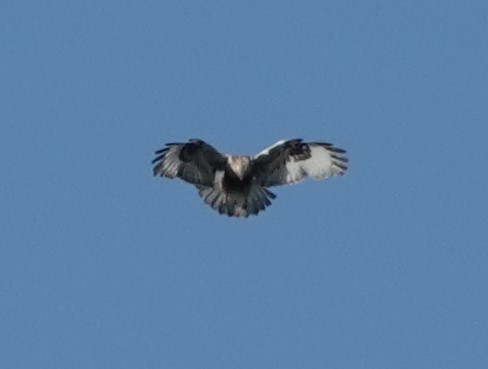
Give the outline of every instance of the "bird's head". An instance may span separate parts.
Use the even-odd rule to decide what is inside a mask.
[[[244,176],[249,168],[250,158],[245,156],[237,156],[229,155],[228,158],[228,165],[237,176],[240,180],[243,180]]]

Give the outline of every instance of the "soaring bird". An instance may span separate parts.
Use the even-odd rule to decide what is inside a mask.
[[[167,143],[164,148],[155,152],[156,158],[152,161],[154,165],[153,172],[155,176],[167,177],[172,179],[176,177],[196,186],[203,201],[220,213],[233,217],[246,217],[257,214],[271,204],[271,199],[277,198],[275,194],[268,190],[269,187],[295,183],[309,177],[316,179],[321,179],[344,174],[347,169],[346,164],[348,160],[345,155],[346,151],[324,142],[313,142],[307,143],[300,139],[283,140],[279,141],[253,156],[246,156],[223,154],[207,143],[199,139],[191,139],[185,143]]]

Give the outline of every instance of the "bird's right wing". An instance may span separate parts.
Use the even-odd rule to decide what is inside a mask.
[[[306,143],[299,139],[280,141],[262,151],[253,158],[252,165],[254,176],[257,182],[266,187],[295,183],[307,177],[318,179],[344,174],[348,168],[346,164],[348,160],[345,155],[346,151],[336,147],[329,143],[318,142]]]
[[[193,139],[185,143],[168,143],[165,148],[155,152],[157,156],[152,162],[154,165],[153,172],[155,176],[159,176],[171,178],[179,177],[188,183],[212,187],[216,170],[222,170],[225,166],[227,158],[210,145],[201,140]]]

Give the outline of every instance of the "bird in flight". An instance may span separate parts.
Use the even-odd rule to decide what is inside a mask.
[[[156,157],[153,161],[153,175],[172,179],[176,177],[196,186],[202,199],[215,210],[231,217],[246,217],[257,214],[271,204],[271,199],[277,198],[267,187],[296,183],[308,177],[315,179],[322,179],[338,175],[342,175],[346,172],[348,160],[345,155],[346,151],[324,142],[313,142],[307,143],[300,139],[283,140],[279,141],[253,156],[243,156],[224,154],[200,139],[191,139],[185,143],[167,143],[164,148],[155,152]]]

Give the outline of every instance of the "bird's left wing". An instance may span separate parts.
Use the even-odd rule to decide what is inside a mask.
[[[155,165],[153,169],[154,175],[172,178],[178,177],[189,183],[206,186],[212,186],[214,181],[215,171],[224,168],[227,158],[210,145],[201,140],[193,139],[186,143],[168,143],[165,148],[156,151],[157,157],[151,162]]]
[[[346,164],[348,160],[345,156],[346,151],[342,149],[334,147],[332,144],[319,142],[305,143],[300,139],[279,141],[256,155],[252,161],[252,167],[255,178],[257,182],[264,186],[274,186],[295,183],[307,177],[311,177],[315,179],[320,179],[344,174],[347,169]]]

